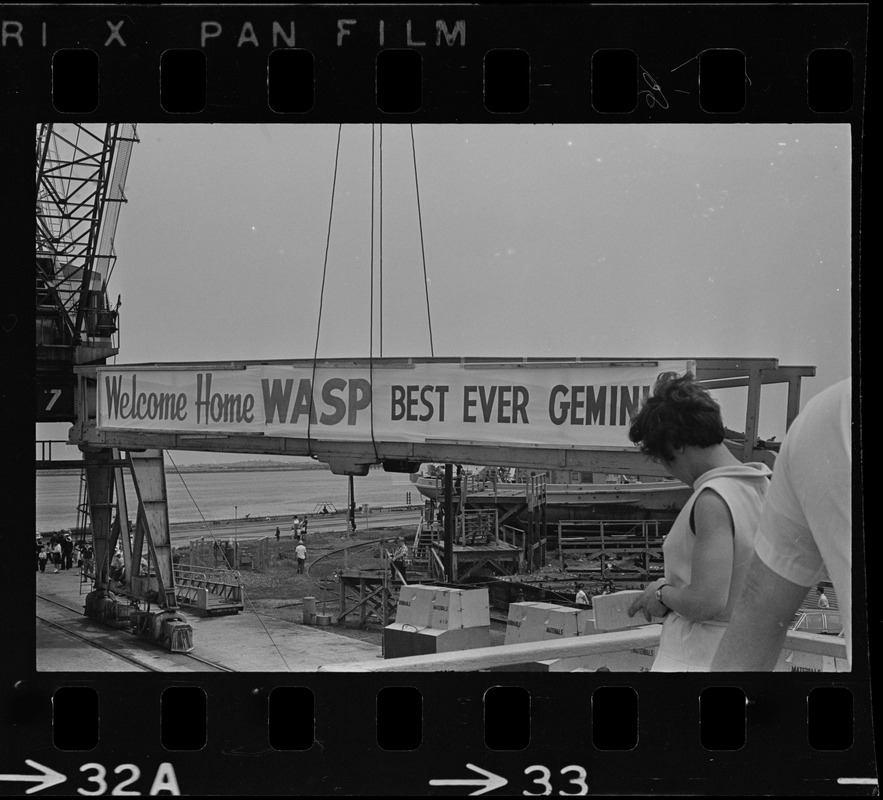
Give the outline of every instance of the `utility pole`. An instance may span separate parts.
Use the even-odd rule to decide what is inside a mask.
[[[351,532],[356,531],[355,514],[354,478],[351,474],[348,478],[349,499],[348,497],[348,526]]]

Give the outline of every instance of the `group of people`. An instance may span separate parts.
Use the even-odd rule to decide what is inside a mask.
[[[774,473],[762,463],[742,463],[726,448],[720,407],[690,375],[663,374],[631,423],[628,437],[672,475],[694,489],[664,542],[664,577],[650,584],[629,609],[630,616],[641,614],[648,620],[665,617],[653,671],[772,671],[777,664],[789,623],[809,590],[828,575],[840,601],[848,659],[851,663],[851,383],[847,380],[830,387],[811,400],[789,429],[778,455]]]
[[[111,558],[108,575],[111,580],[120,584],[126,584],[128,580],[127,565],[121,547],[118,543]],[[139,567],[135,574],[138,576],[145,576],[150,574],[150,566],[146,557],[142,556],[139,563]],[[173,562],[175,564],[175,557],[180,562],[180,556],[177,552],[175,547],[172,554]]]
[[[40,534],[36,534],[36,571],[45,572],[48,566],[52,566],[53,573],[57,573],[75,568],[85,568],[91,572],[92,546],[86,543],[74,544],[72,531],[66,530],[53,533],[47,543]]]
[[[575,584],[575,604],[578,606],[592,606],[591,598],[581,583]],[[612,581],[606,581],[599,593],[593,593],[592,597],[598,594],[604,595],[614,593],[617,589]]]
[[[307,534],[308,520],[305,516],[302,520],[298,517],[294,517],[291,526],[291,532],[292,538],[296,539],[305,540]],[[277,524],[275,531],[275,538],[278,543],[281,539],[281,529]],[[328,513],[326,511],[322,513]]]
[[[37,534],[36,546],[37,568],[38,572],[45,572],[47,566],[51,564],[54,572],[61,572],[62,570],[73,569],[75,548],[71,531],[62,531],[52,534],[47,544],[41,535]],[[77,561],[79,565],[79,550]]]

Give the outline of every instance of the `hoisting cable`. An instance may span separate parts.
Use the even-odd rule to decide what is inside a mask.
[[[190,491],[182,474],[173,459],[170,453],[165,452],[174,468],[176,473],[185,489],[202,521],[204,527],[213,541],[217,544],[217,539],[214,535],[198,504],[193,495]],[[233,569],[233,565],[228,562],[226,553],[222,552],[222,558],[228,569]]]
[[[381,122],[379,126],[379,199],[380,206],[379,209],[379,356],[383,358],[383,157],[383,126]]]
[[[416,155],[416,150],[414,136],[413,124],[410,124],[410,130],[415,182],[418,218],[424,278],[424,284],[426,299],[426,304],[430,346],[430,355],[434,357],[434,352],[429,297],[428,280],[427,276],[425,252],[419,189]]]
[[[373,381],[374,373],[373,359],[374,351],[374,264],[375,196],[375,126],[372,122],[371,131],[371,217],[370,236],[370,287],[369,296],[370,300],[369,321],[369,389],[371,393],[370,412],[370,426],[371,440],[375,458],[375,462],[379,461],[374,433],[374,385]]]
[[[337,175],[338,170],[342,124],[338,124],[338,131],[333,178],[324,259],[319,305],[316,336],[314,351],[310,389],[310,402],[307,431],[308,452],[311,456],[311,427],[314,414],[314,392],[318,350],[326,279],[329,253]]]
[[[279,655],[289,672],[293,671],[286,660],[283,653],[276,643],[271,633],[266,627],[261,617],[244,588],[245,587],[241,587],[244,597],[247,601],[251,610],[255,615],[273,647]],[[210,528],[198,504],[190,491],[182,474],[168,451],[166,451],[170,461],[201,518],[206,529],[213,540],[217,545],[217,540]],[[232,571],[232,565],[229,564],[226,554],[221,547],[224,561],[228,566]]]

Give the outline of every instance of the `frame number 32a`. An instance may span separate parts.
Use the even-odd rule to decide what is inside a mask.
[[[107,794],[122,796],[139,796],[144,793],[131,787],[141,778],[141,770],[136,765],[128,763],[119,765],[112,770],[117,779],[108,778],[107,769],[101,764],[92,762],[80,766],[80,772],[86,773],[86,780],[91,785],[89,789],[77,788],[78,793],[87,796],[95,796]],[[172,763],[163,762],[159,766],[148,793],[152,796],[162,793],[176,795],[181,795]]]

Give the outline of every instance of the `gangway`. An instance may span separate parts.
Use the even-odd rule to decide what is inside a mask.
[[[235,614],[243,610],[244,606],[240,573],[231,570],[202,567],[194,568],[176,565],[174,569],[176,598],[182,606],[203,616],[217,616]]]

